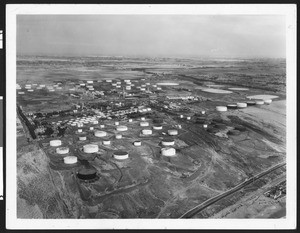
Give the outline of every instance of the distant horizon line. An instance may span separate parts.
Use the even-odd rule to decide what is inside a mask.
[[[208,56],[210,55],[198,56],[178,55],[173,55],[165,56],[159,55],[155,56],[147,55],[90,55],[80,55],[70,54],[66,55],[52,54],[17,54],[17,57],[27,56],[44,57],[112,57],[127,58],[125,57],[132,58],[159,58],[163,59],[164,58],[172,58],[177,59],[175,58],[184,59],[203,59],[207,58],[214,59],[286,59],[286,57],[278,57],[258,56],[239,57],[223,56]]]

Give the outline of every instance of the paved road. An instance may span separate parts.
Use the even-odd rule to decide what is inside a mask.
[[[209,206],[225,197],[226,197],[238,191],[244,187],[248,185],[252,182],[264,176],[277,169],[286,165],[285,161],[284,163],[281,163],[262,172],[246,180],[240,184],[229,190],[216,196],[209,199],[199,205],[188,211],[186,213],[179,217],[180,218],[191,218],[195,215]]]

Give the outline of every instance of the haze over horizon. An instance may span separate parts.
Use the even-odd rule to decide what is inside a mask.
[[[157,57],[208,57],[231,58],[285,58],[286,49],[285,40],[285,16],[245,15],[129,15],[17,15],[17,55],[38,55],[61,56],[130,56]]]

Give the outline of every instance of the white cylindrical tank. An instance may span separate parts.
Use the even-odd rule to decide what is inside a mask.
[[[237,103],[237,107],[240,108],[246,108],[247,107],[247,103]]]
[[[116,151],[113,153],[113,157],[118,160],[124,160],[128,158],[129,156],[128,152],[124,151]]]
[[[122,135],[121,134],[117,134],[115,137],[117,138],[115,139],[121,139],[122,137]]]
[[[262,100],[257,100],[256,103],[256,105],[263,105],[264,103],[264,101]]]
[[[141,146],[141,141],[136,141],[132,144],[134,144],[134,146]]]
[[[265,104],[271,104],[272,103],[272,99],[268,99],[264,100]]]
[[[56,148],[56,153],[59,154],[65,154],[69,153],[69,148],[67,147],[58,147],[60,148]]]
[[[77,163],[77,157],[75,156],[68,156],[64,157],[64,163],[67,164],[73,164]]]
[[[102,137],[107,136],[107,133],[104,131],[97,131],[93,134],[97,137]]]
[[[175,144],[175,141],[171,139],[163,139],[161,143],[162,143],[163,146],[171,146]]]
[[[79,136],[79,140],[82,141],[84,141],[88,138],[85,136]]]
[[[142,132],[143,135],[151,135],[152,134],[152,130],[150,129],[143,129]]]
[[[57,146],[61,146],[62,144],[61,140],[51,140],[50,142],[50,146],[56,147]]]
[[[128,129],[128,127],[123,125],[116,127],[116,130],[119,131],[127,131]]]
[[[161,149],[161,154],[164,156],[175,156],[176,155],[176,151],[175,148],[167,147]]]
[[[187,120],[191,120],[191,117],[189,116],[188,115]]]
[[[183,118],[185,116],[181,115],[180,114],[180,118]]]
[[[140,122],[140,126],[144,127],[149,126],[149,122],[143,121],[144,122]]]
[[[119,125],[119,122],[115,122],[115,125]]]
[[[227,107],[225,106],[216,106],[216,110],[220,112],[223,112],[227,111]]]
[[[111,141],[110,143],[110,140],[104,140],[103,143],[103,145],[110,145]]]
[[[83,146],[83,151],[86,153],[93,153],[98,152],[98,145],[94,144],[88,144]]]
[[[153,129],[156,130],[161,130],[162,128],[162,126],[161,125],[160,125],[153,126]]]
[[[172,136],[177,135],[178,135],[178,130],[172,129],[170,130],[168,130],[168,134]]]
[[[205,114],[205,111],[201,111],[202,114]]]

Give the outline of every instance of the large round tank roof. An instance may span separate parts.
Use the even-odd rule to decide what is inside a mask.
[[[263,101],[267,104],[271,104],[272,103],[272,99],[266,99]]]
[[[223,112],[227,111],[227,107],[225,106],[216,106],[216,110],[222,112]]]
[[[227,107],[229,109],[236,109],[237,107],[237,105],[235,104],[228,104]]]
[[[247,101],[247,105],[251,106],[256,105],[256,102],[254,101]]]
[[[123,125],[119,125],[121,126],[117,126],[116,129],[118,131],[127,131],[128,129],[128,127]]]
[[[83,168],[78,171],[77,176],[80,179],[85,180],[89,180],[97,178],[97,173],[96,169],[95,169],[91,167],[92,168]]]
[[[148,135],[152,134],[152,130],[150,129],[143,129],[142,132],[142,134],[147,135]]]
[[[164,138],[161,143],[162,143],[163,146],[171,146],[175,144],[175,141],[173,139],[169,138]]]
[[[113,152],[113,156],[115,159],[122,160],[127,159],[129,156],[127,151],[117,150],[119,151],[115,151]]]
[[[247,103],[237,103],[237,107],[240,108],[246,108],[247,107]]]
[[[56,153],[61,154],[65,154],[69,153],[69,148],[67,147],[58,147],[60,148],[56,148]]]
[[[77,157],[75,156],[68,156],[64,157],[64,163],[67,164],[73,164],[77,163]]]
[[[104,131],[98,131],[100,130],[96,131],[95,131],[94,135],[97,137],[104,137],[108,134]]]
[[[157,130],[161,130],[162,129],[162,125],[153,125],[153,129]]]
[[[50,146],[54,146],[54,147],[62,145],[62,144],[61,140],[51,140],[50,142]]]
[[[178,130],[174,129],[170,129],[169,131],[168,129],[168,134],[172,136],[177,135],[178,135]]]
[[[161,150],[161,154],[164,156],[175,156],[176,154],[176,150],[174,148],[168,147],[163,148]]]
[[[145,127],[145,126],[149,126],[149,122],[143,121],[144,122],[140,122],[140,126]]]
[[[133,144],[136,146],[141,146],[141,141],[135,141]]]
[[[83,151],[86,153],[93,153],[98,152],[98,145],[94,144],[88,144],[83,146]]]

